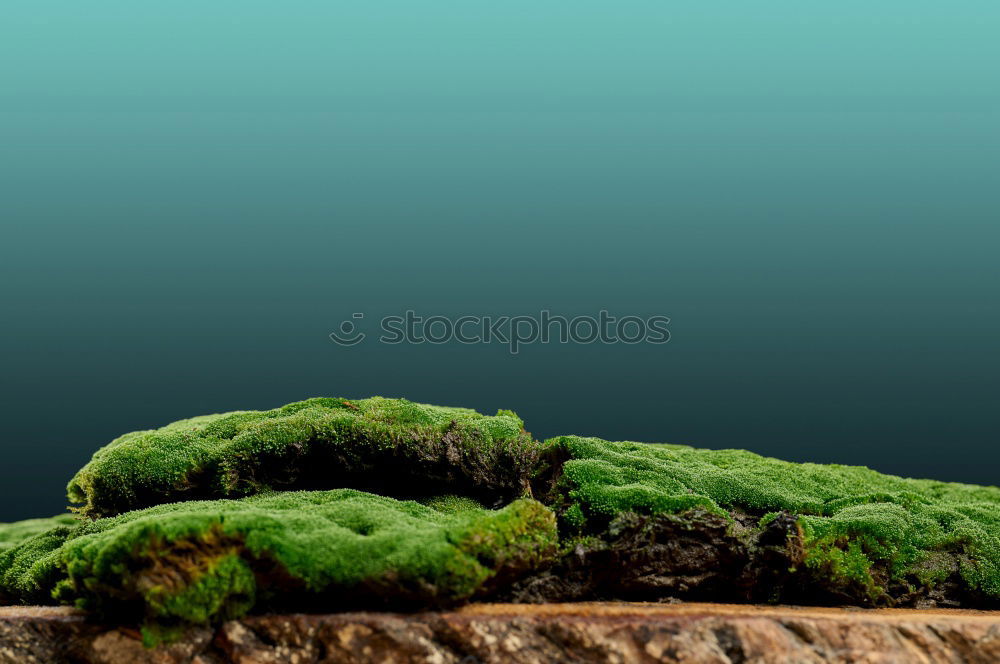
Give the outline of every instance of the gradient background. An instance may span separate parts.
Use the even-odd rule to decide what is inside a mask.
[[[1000,334],[1000,6],[995,2],[686,2],[404,1],[173,2],[4,0],[0,8],[0,292],[2,296],[0,520],[60,512],[65,482],[95,449],[123,432],[205,412],[270,407],[313,395],[398,396],[433,403],[518,411],[538,437],[567,433],[745,448],[790,459],[864,464],[893,473],[997,484]],[[326,335],[357,310],[371,319],[413,308],[422,314],[534,314],[544,307],[558,314],[670,315],[672,342],[659,346],[535,345],[512,357],[503,346],[336,346]]]

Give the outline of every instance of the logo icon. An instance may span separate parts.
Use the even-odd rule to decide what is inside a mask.
[[[339,327],[339,332],[335,331],[329,334],[330,339],[339,345],[348,346],[352,346],[358,344],[366,338],[366,334],[358,330],[353,322],[349,320],[344,320]],[[364,319],[364,313],[354,313],[352,318],[357,319]]]

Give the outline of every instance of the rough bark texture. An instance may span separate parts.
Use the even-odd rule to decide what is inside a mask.
[[[0,607],[0,664],[101,664],[144,663],[167,664],[308,664],[350,662],[447,663],[514,662],[547,664],[553,662],[697,662],[702,664],[848,662],[855,663],[1000,662],[1000,614],[965,610],[862,610],[711,604],[578,603],[572,604],[522,605],[488,604],[472,605],[457,611],[409,614],[363,613],[252,616],[226,623],[216,630],[194,629],[176,644],[146,650],[136,633],[89,623],[81,614],[63,607]]]

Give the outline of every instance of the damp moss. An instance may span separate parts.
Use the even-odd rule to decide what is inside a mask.
[[[425,505],[441,512],[452,513],[478,510],[483,509],[483,505],[472,499],[466,497],[451,495],[433,497],[420,501]]]
[[[243,411],[185,419],[154,430],[127,433],[95,452],[91,461],[68,483],[69,501],[82,504],[78,511],[89,517],[113,516],[126,511],[179,500],[242,497],[274,489],[324,489],[352,487],[395,496],[417,497],[450,492],[471,497],[496,507],[522,495],[539,446],[524,430],[522,421],[510,411],[501,411],[495,416],[485,416],[468,409],[431,406],[398,399],[375,397],[366,399],[314,398],[266,411]]]
[[[53,563],[58,550],[72,533],[79,528],[79,524],[71,518],[56,517],[51,519],[33,519],[0,526],[0,530],[6,534],[6,546],[0,546],[0,604],[25,603],[40,604],[53,603],[52,590],[60,576]]]
[[[58,526],[74,525],[77,520],[73,515],[65,514],[52,517],[31,519],[10,523],[0,523],[0,550],[11,547],[32,536],[49,530]]]
[[[548,440],[549,455],[564,459],[555,495],[566,528],[577,528],[586,520],[605,523],[619,513],[676,513],[698,507],[726,516],[735,511],[762,515],[761,524],[773,519],[774,513],[787,512],[797,517],[803,565],[830,583],[852,588],[851,596],[863,595],[874,601],[895,581],[938,582],[948,574],[946,567],[958,561],[959,575],[968,590],[993,598],[1000,597],[1000,490],[996,488],[885,475],[864,467],[787,462],[740,450],[706,450],[677,445],[606,441],[594,438],[564,437]]]
[[[473,598],[497,581],[515,578],[542,566],[556,554],[557,537],[553,513],[536,501],[522,498],[495,512],[466,504],[460,509],[440,510],[411,501],[401,501],[348,489],[318,492],[286,492],[239,499],[168,504],[48,531],[29,538],[0,554],[0,589],[8,596],[34,602],[42,588],[55,589],[54,597],[115,621],[134,622],[139,615],[144,628],[157,633],[187,624],[201,624],[238,616],[253,608],[279,607],[301,609],[312,604],[331,606],[424,606],[445,605]]]

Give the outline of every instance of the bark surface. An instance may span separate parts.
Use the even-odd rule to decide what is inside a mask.
[[[591,662],[807,663],[812,662],[890,663],[957,662],[991,663],[1000,661],[1000,612],[896,609],[873,610],[713,604],[578,603],[532,605],[480,604],[449,612],[302,614],[250,616],[223,624],[219,629],[193,629],[173,645],[145,649],[137,633],[88,622],[82,614],[64,607],[0,607],[0,664],[104,664],[108,663],[203,664],[301,664],[355,662],[438,663],[515,662],[522,663]]]

